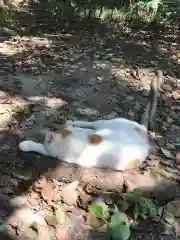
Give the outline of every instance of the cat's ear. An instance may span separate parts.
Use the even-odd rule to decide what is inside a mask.
[[[102,140],[103,139],[100,135],[96,134],[90,134],[89,136],[88,134],[89,142],[90,143],[94,145],[98,145]]]
[[[68,128],[64,128],[60,130],[61,135],[64,137],[65,137],[73,132],[67,129]]]

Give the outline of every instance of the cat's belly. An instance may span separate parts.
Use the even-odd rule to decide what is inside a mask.
[[[119,170],[124,170],[127,168],[134,168],[141,164],[146,158],[148,155],[149,149],[149,145],[144,143],[145,144],[137,145],[133,145],[125,143],[110,143],[106,141],[105,142],[101,144],[98,146],[88,146],[85,150],[80,156],[77,162],[77,164],[88,167],[94,167],[107,168]]]

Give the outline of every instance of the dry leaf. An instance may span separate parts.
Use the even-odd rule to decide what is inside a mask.
[[[27,232],[27,229],[32,226],[32,224],[36,223],[36,226],[38,234],[38,240],[42,240],[47,239],[45,240],[50,240],[50,238],[48,226],[42,216],[35,213],[30,209],[28,208],[22,208],[17,210],[16,210],[11,217],[7,220],[7,224],[12,225],[10,226],[18,227],[16,228],[22,231],[20,232]]]
[[[131,192],[135,189],[139,187],[136,185],[136,184],[129,181],[125,181],[126,192]]]
[[[47,202],[49,204],[51,204],[53,200],[54,201],[55,201],[57,196],[58,190],[58,186],[51,180],[44,177],[42,178],[36,183],[35,183],[34,187],[35,191],[40,193],[42,198],[43,198],[43,200]]]
[[[62,190],[61,195],[63,199],[64,202],[69,205],[75,205],[78,198],[78,194],[76,190],[77,187],[79,183],[79,181],[75,181],[69,184],[65,187]]]
[[[94,228],[98,228],[104,224],[104,221],[100,219],[97,218],[92,212],[88,212],[86,218],[86,220],[87,224]]]
[[[83,209],[87,209],[89,205],[90,201],[91,203],[92,197],[92,196],[87,194],[83,191],[81,191],[79,197],[79,204]]]

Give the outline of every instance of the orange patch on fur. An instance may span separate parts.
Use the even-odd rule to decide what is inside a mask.
[[[147,137],[147,132],[142,130],[143,129],[141,129],[137,127],[135,127],[135,131],[141,136],[143,137]]]
[[[61,130],[60,129],[60,133],[61,133],[63,137],[65,137],[73,132],[71,132],[71,131],[65,128]]]
[[[96,134],[91,134],[87,137],[89,137],[89,142],[94,145],[98,145],[102,140],[102,137],[100,135]]]

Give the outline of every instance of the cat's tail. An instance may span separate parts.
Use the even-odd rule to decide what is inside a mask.
[[[157,107],[157,103],[159,94],[160,89],[161,91],[161,86],[163,82],[163,74],[162,70],[156,70],[156,78],[153,79],[150,86],[150,92],[148,104],[147,104],[141,117],[141,124],[145,126],[147,128],[151,127],[151,124],[155,115]]]
[[[43,144],[34,142],[35,141],[28,140],[21,142],[19,145],[20,150],[24,152],[34,152],[44,155],[48,156],[49,155],[45,149]]]

